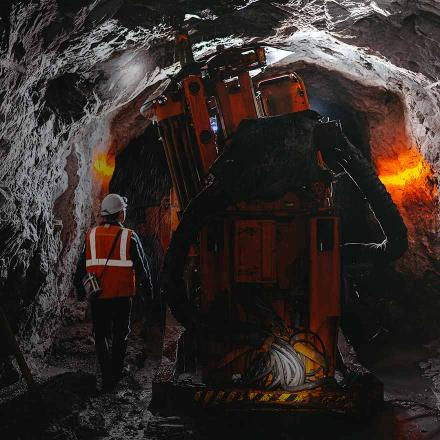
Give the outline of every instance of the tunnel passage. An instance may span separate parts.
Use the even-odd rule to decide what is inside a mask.
[[[304,62],[291,63],[283,60],[263,72],[260,76],[278,72],[295,71],[304,79],[312,109],[331,119],[340,119],[345,133],[352,143],[358,147],[367,158],[373,162],[380,178],[392,196],[401,213],[409,232],[409,248],[405,255],[392,266],[359,267],[348,276],[349,289],[352,293],[346,300],[347,309],[345,315],[350,317],[349,327],[353,338],[366,344],[395,335],[429,335],[439,331],[432,310],[437,308],[436,293],[440,285],[438,250],[435,246],[437,229],[437,184],[430,166],[417,150],[407,131],[405,106],[400,96],[384,88],[363,84],[347,77],[343,73]],[[347,175],[337,177],[335,188],[335,199],[342,216],[342,236],[344,242],[376,242],[383,239],[380,228],[362,195]]]
[[[114,170],[109,185],[109,191],[123,195],[128,199],[128,207],[126,225],[136,231],[141,239],[150,264],[155,295],[159,295],[159,275],[163,257],[163,249],[158,239],[161,222],[168,211],[161,206],[162,199],[169,194],[171,184],[163,148],[158,136],[157,128],[150,124],[141,135],[133,140],[116,156]],[[158,297],[156,302],[160,303]]]

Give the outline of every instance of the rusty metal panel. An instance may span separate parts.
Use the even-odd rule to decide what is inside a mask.
[[[203,171],[206,173],[217,157],[217,149],[214,134],[212,130],[207,106],[205,88],[202,78],[198,75],[189,75],[183,82],[185,97],[191,114],[193,126],[199,150]]]
[[[243,119],[252,119],[257,118],[257,110],[252,81],[248,72],[244,72],[239,75],[237,80],[228,82],[220,81],[216,83],[216,89],[221,113],[225,126],[227,136],[229,137],[237,130],[238,126]]]
[[[184,111],[182,101],[180,100],[174,100],[171,95],[167,95],[167,99],[165,103],[161,104],[157,103],[155,106],[156,118],[158,122],[159,122],[165,119],[183,114]]]
[[[249,283],[256,282],[267,282],[271,283],[276,281],[276,260],[275,256],[276,248],[276,222],[268,220],[238,220],[235,222],[234,245],[234,280],[237,282]]]

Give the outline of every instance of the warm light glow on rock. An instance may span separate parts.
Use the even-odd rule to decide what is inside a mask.
[[[417,150],[405,150],[396,157],[388,158],[381,157],[376,159],[376,165],[379,177],[395,201],[400,206],[404,199],[408,202],[416,199],[423,200],[425,204],[436,197],[437,189],[432,169]]]
[[[98,179],[100,179],[104,183],[108,183],[112,177],[115,167],[115,158],[104,153],[99,153],[95,155],[93,162],[93,168],[96,175]]]
[[[398,186],[402,187],[414,181],[423,177],[424,169],[424,165],[421,160],[419,163],[412,167],[401,170],[393,174],[387,174],[379,176],[382,182],[386,186]]]

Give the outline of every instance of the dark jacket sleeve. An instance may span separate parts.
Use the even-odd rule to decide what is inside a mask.
[[[83,287],[82,280],[86,274],[86,257],[85,244],[84,244],[82,252],[80,258],[78,262],[76,271],[74,277],[74,287],[76,288],[77,292],[78,299],[82,300],[85,296],[85,292]]]
[[[145,298],[152,300],[153,298],[153,289],[151,273],[149,264],[146,256],[140,239],[137,234],[133,230],[130,247],[131,257],[133,261],[135,271],[138,285],[142,287]]]

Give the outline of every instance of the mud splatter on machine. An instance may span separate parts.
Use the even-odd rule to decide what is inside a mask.
[[[157,124],[173,184],[166,219],[161,226],[161,241],[166,253],[161,279],[163,292],[173,314],[186,329],[164,352],[164,358],[154,380],[152,406],[156,408],[179,406],[186,408],[322,410],[366,414],[383,400],[382,384],[364,369],[349,360],[347,345],[339,327],[341,311],[341,253],[392,260],[398,258],[406,249],[406,230],[398,211],[370,164],[344,136],[337,121],[329,122],[310,109],[304,82],[292,71],[258,80],[249,71],[265,68],[266,58],[264,46],[219,49],[213,56],[194,62],[189,37],[182,32],[175,38],[182,70],[157,88],[142,107],[141,113]],[[380,222],[386,238],[380,244],[348,244],[341,246],[339,216],[332,199],[332,181],[335,169],[348,173],[363,192]]]

